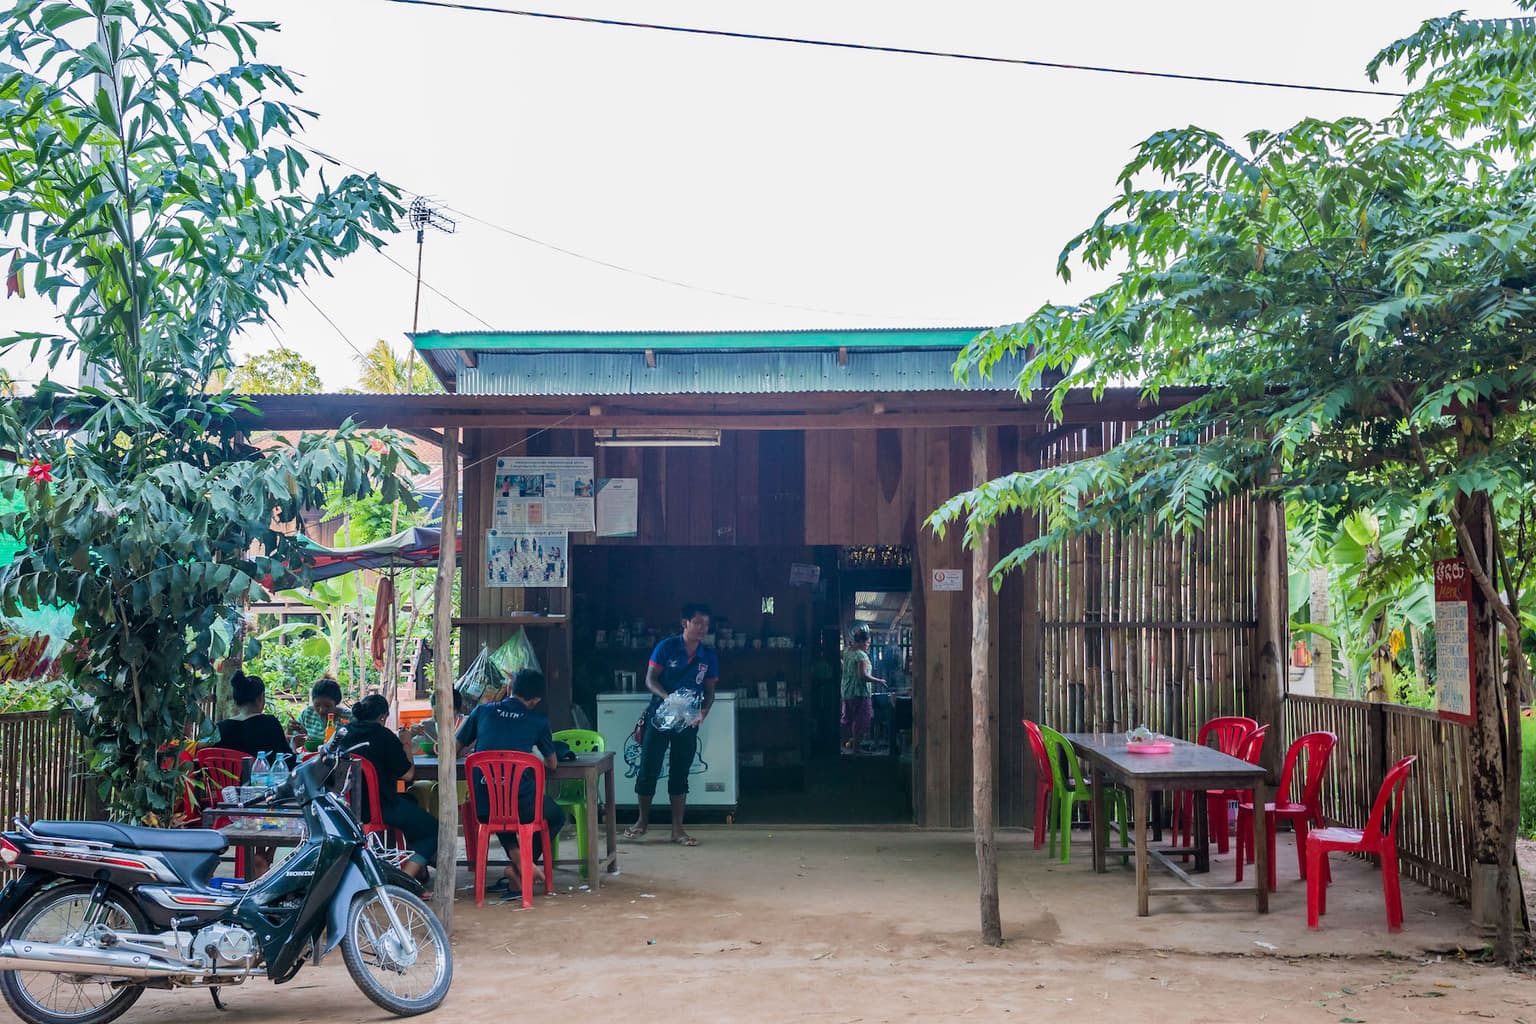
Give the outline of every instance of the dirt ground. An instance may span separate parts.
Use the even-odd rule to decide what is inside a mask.
[[[622,846],[621,871],[593,893],[573,874],[560,874],[557,895],[538,898],[532,910],[493,902],[478,910],[464,893],[456,906],[454,991],[442,1010],[428,1018],[474,1024],[515,1019],[665,1021],[932,1021],[1096,1020],[1344,1022],[1506,1020],[1536,1024],[1536,983],[1528,976],[1473,964],[1459,955],[1484,943],[1458,907],[1410,882],[1404,882],[1406,926],[1397,936],[1386,931],[1378,873],[1359,861],[1338,861],[1322,930],[1305,929],[1305,886],[1297,879],[1294,848],[1281,836],[1279,890],[1266,917],[1256,914],[1250,899],[1205,896],[1154,899],[1152,917],[1135,918],[1133,875],[1117,865],[1104,877],[1091,873],[1086,846],[1075,847],[1070,865],[1049,862],[1023,832],[1000,837],[1000,892],[1006,944],[997,950],[978,943],[975,862],[970,837],[960,832],[747,829],[739,826],[697,829],[701,846],[688,850],[657,841]],[[248,1024],[387,1020],[352,987],[338,956],[280,989],[261,981],[224,993],[230,1011],[219,1015],[203,992],[150,993],[122,1020],[145,1024],[166,1018]],[[1212,880],[1230,880],[1230,858],[1214,863]]]

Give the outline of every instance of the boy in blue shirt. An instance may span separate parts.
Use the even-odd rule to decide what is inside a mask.
[[[671,811],[671,841],[684,846],[696,846],[698,841],[683,829],[689,774],[698,749],[698,730],[713,705],[720,666],[715,652],[701,642],[709,630],[711,612],[707,604],[686,603],[681,611],[682,632],[660,642],[651,654],[645,684],[653,696],[645,716],[640,769],[635,786],[639,811],[636,823],[623,831],[626,838],[637,839],[648,832],[650,812],[664,757],[668,763],[668,789]],[[691,703],[699,708],[697,718],[679,723],[667,723],[671,728],[658,728],[656,712],[665,699],[683,691]]]
[[[547,691],[545,676],[534,669],[522,669],[513,679],[511,696],[503,700],[478,706],[462,723],[456,735],[456,743],[467,753],[472,744],[474,752],[513,751],[543,755],[547,771],[552,773],[559,765],[547,715],[538,709]],[[509,861],[496,888],[509,897],[519,897],[523,886],[514,852],[516,839],[513,833],[498,833],[497,837]],[[553,784],[547,780],[541,813],[554,836],[565,826],[565,814],[555,801]],[[528,821],[535,817],[535,788],[532,773],[526,772],[521,775],[518,798],[520,819]],[[488,808],[487,785],[484,776],[478,773],[473,780],[476,807]],[[536,863],[542,860],[542,836],[535,836],[533,858]]]

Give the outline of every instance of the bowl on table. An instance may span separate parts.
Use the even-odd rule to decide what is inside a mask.
[[[419,751],[422,755],[431,757],[436,755],[436,746],[434,741],[425,739],[418,741],[417,746]]]

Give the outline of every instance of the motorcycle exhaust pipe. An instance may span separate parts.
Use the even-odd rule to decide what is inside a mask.
[[[16,970],[52,973],[100,975],[148,980],[173,976],[204,975],[206,971],[151,956],[141,952],[94,949],[12,939],[0,945],[0,970]]]

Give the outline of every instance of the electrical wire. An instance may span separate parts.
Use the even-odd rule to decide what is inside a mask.
[[[339,326],[307,293],[304,289],[298,287],[297,292],[329,324],[348,346],[352,348],[359,358],[366,358],[365,354],[346,334]]]
[[[497,330],[497,327],[474,313],[428,282],[423,278],[421,282],[422,287],[435,294],[489,330]],[[378,253],[408,276],[415,281],[415,272],[389,255],[384,249],[377,249]]]
[[[490,229],[584,262],[674,287],[752,303],[821,314],[870,319],[909,321],[911,316],[884,313],[857,312],[783,302],[777,300],[716,289],[662,276],[586,254],[493,222],[460,208],[444,205],[443,208]],[[374,173],[358,165],[299,140],[290,138],[292,144],[322,159],[365,175]]]
[[[1406,94],[1384,90],[1247,79],[1102,66],[946,51],[703,28],[507,8],[446,0],[382,0],[388,3],[467,12],[494,14],[575,23],[713,37],[978,62],[1136,77],[1340,94],[1401,98]]]

